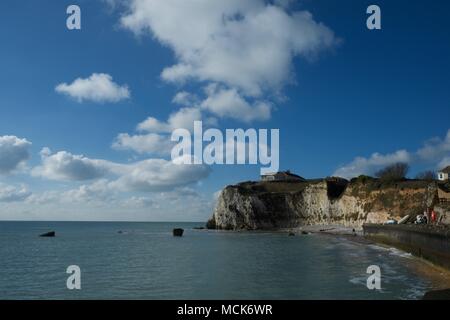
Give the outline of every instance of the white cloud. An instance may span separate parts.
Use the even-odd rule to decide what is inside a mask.
[[[153,117],[149,117],[144,121],[138,124],[136,130],[142,132],[142,134],[131,135],[127,133],[122,133],[118,135],[112,145],[113,148],[119,150],[132,150],[141,154],[145,153],[159,155],[169,155],[174,144],[171,140],[169,134],[174,130],[180,128],[184,128],[192,131],[194,122],[203,118],[201,112],[198,108],[192,107],[194,108],[183,108],[171,114],[167,121],[163,122]],[[208,124],[211,120],[207,120]]]
[[[446,135],[443,139],[439,137],[433,138],[425,142],[424,146],[417,151],[417,156],[420,161],[435,163],[437,162],[436,167],[439,170],[444,168],[450,164],[450,130],[448,130]]]
[[[111,182],[111,186],[119,190],[128,191],[133,191],[150,192],[172,190],[177,187],[185,186],[199,181],[207,177],[210,172],[210,167],[203,165],[188,165],[178,164],[176,160],[172,161],[168,161],[163,159],[148,159],[128,165],[124,165],[120,177],[116,180]]]
[[[325,48],[332,47],[337,41],[332,31],[322,24],[315,21],[309,12],[303,11],[288,13],[285,7],[269,4],[263,0],[234,0],[220,1],[200,0],[196,1],[174,0],[132,0],[121,21],[122,25],[139,35],[148,31],[163,44],[171,48],[175,53],[178,63],[163,70],[162,79],[171,82],[179,82],[191,78],[201,81],[218,82],[243,91],[245,95],[258,96],[266,89],[278,90],[291,79],[292,61],[295,56],[310,56]]]
[[[200,199],[201,195],[195,190],[189,187],[179,187],[175,189],[167,192],[163,192],[159,193],[155,199],[156,200],[161,201],[165,201],[169,203],[171,203],[175,202],[179,200],[184,201],[188,200],[192,201],[196,199]]]
[[[426,141],[422,147],[415,151],[411,152],[404,150],[400,150],[390,154],[383,155],[375,152],[370,158],[359,157],[355,158],[352,162],[338,169],[334,174],[335,176],[352,177],[362,174],[372,174],[377,170],[388,165],[398,162],[404,162],[410,164],[425,164],[432,167],[436,170],[441,169],[450,164],[450,130],[449,130],[444,138],[436,137]]]
[[[440,170],[446,168],[448,166],[450,166],[450,156],[443,158],[438,164],[438,165],[437,169]]]
[[[181,91],[177,93],[172,100],[173,103],[185,106],[192,106],[198,103],[198,97],[195,95],[191,93],[185,91]]]
[[[274,0],[274,2],[283,7],[288,8],[292,2],[297,1],[295,0]]]
[[[199,195],[195,190],[188,187],[177,187],[172,190],[142,194],[138,193],[123,193],[113,187],[109,181],[101,179],[92,183],[68,190],[55,190],[32,194],[24,203],[13,204],[18,208],[24,208],[25,214],[19,215],[20,210],[13,215],[22,219],[71,220],[98,220],[171,221],[206,221],[214,207],[210,198]],[[0,209],[0,217],[7,217],[11,220],[11,209],[6,213]],[[8,203],[8,208],[12,209],[12,205]],[[32,204],[33,210],[27,210]]]
[[[141,131],[161,133],[162,132],[168,133],[173,131],[175,129],[182,128],[187,129],[192,131],[194,122],[202,119],[201,111],[197,108],[193,107],[194,108],[182,108],[176,112],[172,113],[169,117],[167,122],[162,122],[153,117],[148,118],[137,126],[137,130]]]
[[[32,193],[26,200],[26,202],[31,204],[38,205],[42,205],[51,203],[55,203],[62,200],[61,194],[62,193],[54,190],[46,190],[46,191],[39,193]]]
[[[252,105],[240,95],[236,89],[226,89],[220,88],[216,85],[210,85],[206,90],[208,97],[202,102],[201,107],[218,116],[222,118],[230,118],[245,122],[251,122],[257,120],[261,121],[270,119],[271,115],[271,104],[263,101],[257,101]]]
[[[172,161],[161,159],[148,159],[126,164],[117,163],[105,160],[97,159],[91,159],[81,155],[74,155],[66,151],[62,151],[52,154],[48,148],[44,148],[41,152],[42,161],[41,165],[36,167],[32,170],[32,174],[49,180],[66,181],[83,181],[103,178],[100,183],[95,184],[96,192],[101,189],[126,192],[131,191],[151,192],[171,190],[175,188],[182,187],[198,181],[207,177],[210,172],[210,168],[204,165],[185,165],[176,159]],[[73,194],[81,194],[92,191],[92,189],[81,188]]]
[[[113,143],[112,147],[117,150],[132,150],[140,154],[148,153],[149,154],[162,155],[162,156],[170,154],[172,148],[174,144],[168,136],[154,133],[131,135],[127,133],[120,133],[117,137]]]
[[[29,196],[30,198],[31,192],[24,186],[17,187],[15,186],[10,186],[0,183],[0,202],[20,202],[25,201]]]
[[[87,101],[100,102],[117,102],[130,97],[130,91],[126,85],[121,86],[114,82],[112,78],[109,74],[101,73],[94,73],[88,78],[78,78],[70,84],[62,83],[56,86],[55,90],[59,93],[65,94],[75,99],[79,102]]]
[[[441,162],[446,163],[445,158],[450,158],[450,131],[449,129],[444,139],[437,137],[432,139],[426,142],[423,147],[418,150],[417,154],[419,158],[425,161],[434,161],[437,159],[442,159]]]
[[[61,196],[61,199],[66,202],[90,202],[107,201],[113,199],[113,191],[109,186],[109,181],[105,179],[102,179],[88,185],[81,185],[80,187],[63,192]]]
[[[34,193],[27,198],[28,203],[40,205],[55,204],[67,204],[71,203],[84,204],[108,204],[116,201],[114,190],[109,187],[109,181],[106,179],[101,179],[88,184],[84,184],[72,189],[66,190],[49,190],[39,193]]]
[[[8,174],[24,166],[25,162],[30,158],[30,154],[29,150],[31,146],[31,142],[27,141],[26,139],[22,139],[15,136],[0,136],[0,174]]]
[[[52,154],[49,148],[44,148],[41,152],[41,158],[42,162],[40,166],[33,168],[32,175],[52,180],[58,180],[77,181],[90,180],[102,177],[107,173],[108,162],[104,160],[90,159],[82,155],[74,155],[66,151],[62,151]]]
[[[333,175],[346,178],[351,178],[363,174],[369,175],[373,174],[378,170],[388,165],[393,164],[399,162],[409,163],[412,158],[410,154],[405,150],[400,150],[393,153],[384,155],[377,153],[372,154],[370,158],[359,157],[355,158],[352,162],[338,169]]]
[[[121,205],[125,207],[138,208],[143,208],[158,207],[158,204],[152,199],[148,197],[145,197],[133,196],[127,199],[126,199],[121,202]]]
[[[113,142],[112,147],[118,150],[131,150],[141,154],[145,153],[159,155],[169,155],[175,143],[171,141],[170,135],[173,130],[183,128],[192,132],[194,127],[194,122],[202,120],[202,115],[200,109],[196,107],[190,108],[183,108],[171,114],[167,121],[161,121],[153,117],[149,117],[145,120],[137,125],[136,129],[141,134],[132,135],[125,133],[120,133]],[[217,124],[215,118],[209,117],[203,120],[205,126],[209,126]]]
[[[221,1],[199,0],[195,1],[175,0],[160,1],[156,0],[132,0],[127,3],[121,2],[124,12],[121,19],[122,26],[139,35],[149,33],[162,44],[172,49],[175,54],[176,63],[162,70],[161,77],[168,82],[184,83],[188,79],[198,81],[206,85],[206,97],[202,103],[196,95],[183,91],[176,94],[171,102],[190,107],[196,106],[217,116],[246,122],[267,120],[271,118],[272,103],[262,97],[280,95],[282,88],[293,80],[293,59],[298,56],[309,58],[323,50],[332,47],[338,42],[332,30],[321,23],[315,21],[308,11],[290,11],[289,6],[292,0],[278,0],[271,2],[264,0],[233,0]],[[186,127],[192,120],[184,114],[180,114],[184,120],[182,125],[172,124],[170,119],[166,122],[161,122],[153,117],[148,119],[145,126],[149,132],[168,132],[176,128]],[[191,108],[191,113],[201,113],[195,108]]]

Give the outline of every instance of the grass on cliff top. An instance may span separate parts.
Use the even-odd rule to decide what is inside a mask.
[[[397,189],[401,190],[408,189],[420,189],[427,188],[431,182],[427,180],[410,179],[394,180],[385,180],[368,176],[361,175],[360,177],[354,178],[350,180],[350,184],[354,190],[357,190],[369,192],[377,190],[392,189]]]
[[[314,184],[325,181],[325,179],[312,179],[305,181],[248,181],[240,183],[236,186],[243,193],[295,193],[303,191],[308,185]],[[406,189],[417,189],[426,188],[430,183],[430,181],[422,180],[416,180],[404,179],[400,181],[385,181],[380,179],[367,176],[360,176],[349,181],[349,186],[352,186],[353,191],[359,191],[368,192],[387,189],[397,189],[401,190]]]

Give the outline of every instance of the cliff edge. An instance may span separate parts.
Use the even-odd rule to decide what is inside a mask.
[[[425,208],[434,206],[437,200],[437,185],[433,182],[418,180],[406,180],[394,182],[384,182],[378,179],[361,176],[350,181],[344,179],[332,178],[303,181],[272,181],[246,182],[226,187],[220,194],[212,217],[207,224],[208,228],[232,230],[269,230],[287,228],[294,228],[306,225],[337,224],[360,229],[363,223],[381,223],[390,218],[399,219],[407,214],[414,216],[423,212]]]

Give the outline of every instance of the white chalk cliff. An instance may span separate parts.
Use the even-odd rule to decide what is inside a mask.
[[[314,180],[305,182],[248,182],[226,187],[220,194],[212,217],[208,223],[209,228],[233,230],[254,230],[292,228],[304,225],[337,224],[358,228],[365,222],[379,223],[391,218],[399,219],[407,214],[414,215],[422,213],[424,209],[433,205],[436,200],[436,185],[432,182],[409,180],[398,182],[384,183],[378,180],[367,177],[360,177],[351,181],[331,179]]]

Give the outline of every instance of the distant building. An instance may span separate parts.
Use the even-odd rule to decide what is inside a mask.
[[[302,177],[292,173],[288,170],[286,171],[279,172],[264,174],[266,175],[261,175],[261,180],[264,181],[307,181]]]
[[[438,180],[443,181],[448,181],[449,179],[450,170],[450,166],[447,166],[447,167],[438,172]]]

